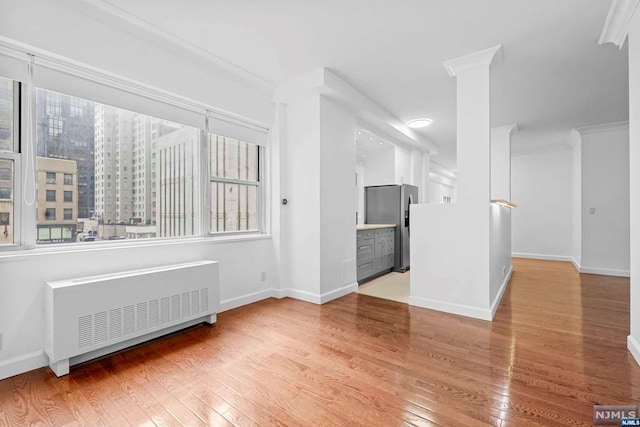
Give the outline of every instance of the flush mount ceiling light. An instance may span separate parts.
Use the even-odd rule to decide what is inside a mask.
[[[407,126],[413,129],[423,128],[428,126],[432,124],[433,120],[428,118],[416,118],[418,119],[409,120],[411,121],[407,122]]]

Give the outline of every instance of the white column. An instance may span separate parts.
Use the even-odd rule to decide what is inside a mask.
[[[491,199],[502,199],[511,201],[511,135],[518,130],[516,125],[510,125],[491,129]]]
[[[627,341],[627,346],[636,361],[640,364],[640,201],[640,13],[638,9],[640,5],[640,0],[632,0],[620,1],[616,0],[612,4],[600,38],[599,44],[610,42],[622,47],[628,35],[629,79],[629,144],[630,174],[630,307],[630,327],[631,331]]]
[[[458,204],[446,204],[415,205],[412,209],[411,265],[412,273],[411,279],[410,304],[487,320],[492,320],[491,300],[490,245],[490,195],[490,66],[496,55],[500,53],[501,45],[446,62],[445,67],[451,76],[457,76]]]
[[[640,363],[640,12],[636,10],[630,23],[628,44],[629,66],[629,121],[630,163],[630,254],[631,299],[630,303],[631,315],[631,332],[628,338],[628,347],[637,362]]]

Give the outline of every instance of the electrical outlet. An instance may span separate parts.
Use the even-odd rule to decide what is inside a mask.
[[[261,272],[261,281],[264,281],[262,282],[266,281],[266,272]]]

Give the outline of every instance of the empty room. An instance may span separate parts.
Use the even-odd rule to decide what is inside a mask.
[[[549,426],[640,425],[640,216],[640,0],[313,1],[0,0],[0,426],[174,425],[178,426],[319,425]]]

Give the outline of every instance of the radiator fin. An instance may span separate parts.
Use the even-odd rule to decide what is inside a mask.
[[[195,290],[191,292],[191,303],[192,315],[200,312],[199,291]]]
[[[147,313],[147,302],[137,303],[137,311],[136,315],[137,323],[137,331],[141,331],[146,330],[148,326]]]
[[[161,324],[164,324],[169,322],[170,318],[170,308],[169,297],[163,297],[161,300]]]
[[[134,305],[124,306],[124,335],[134,334],[135,330],[135,314]]]
[[[96,313],[94,322],[95,326],[95,344],[101,343],[107,341],[108,337],[107,330],[107,313],[105,310],[104,312]]]
[[[181,298],[182,308],[182,316],[180,317],[184,318],[189,317],[191,314],[189,293],[187,292],[182,294],[182,300]]]
[[[79,317],[79,348],[90,347],[92,344],[92,315],[86,315]]]
[[[158,301],[159,300],[156,299],[149,301],[149,327],[152,328],[159,326],[159,319],[160,321],[159,312],[159,306]]]
[[[171,298],[171,319],[172,321],[176,321],[180,319],[181,318],[180,311],[180,295],[173,295]]]
[[[204,288],[200,290],[201,312],[208,312],[208,288]]]
[[[110,322],[109,335],[110,339],[114,339],[122,337],[122,312],[121,308],[118,308],[110,310],[110,314],[109,318]]]

